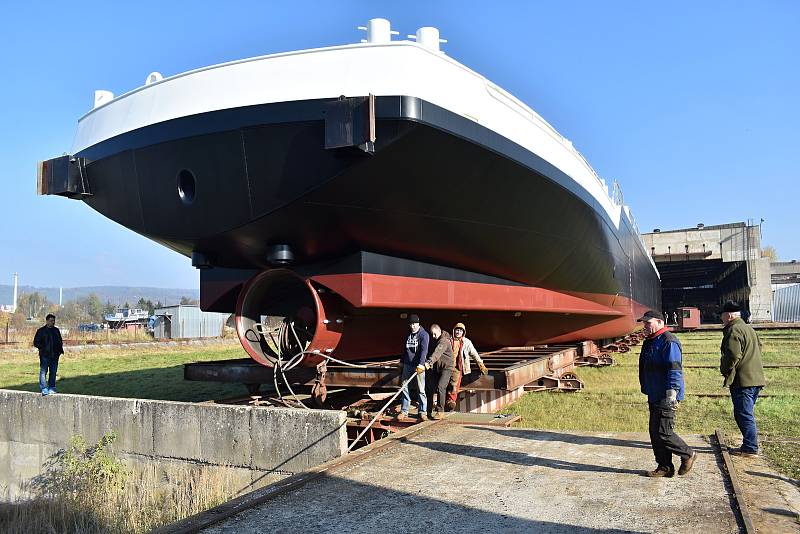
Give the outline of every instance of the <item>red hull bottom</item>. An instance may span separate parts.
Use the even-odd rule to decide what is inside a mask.
[[[252,324],[267,314],[271,299],[292,300],[293,292],[305,292],[306,317],[316,316],[305,325],[314,332],[307,350],[330,355],[343,361],[395,356],[402,352],[408,330],[407,315],[413,313],[420,316],[423,327],[429,329],[434,322],[449,332],[458,321],[466,324],[468,335],[480,352],[507,346],[521,346],[616,338],[636,330],[636,320],[647,308],[631,299],[620,296],[600,294],[569,294],[529,286],[479,283],[366,273],[328,274],[304,278],[289,270],[275,269],[257,275],[242,288],[237,306],[236,327],[244,348],[253,359],[265,365],[272,365],[273,360],[264,351]],[[308,356],[302,364],[315,365],[323,361],[322,357]]]

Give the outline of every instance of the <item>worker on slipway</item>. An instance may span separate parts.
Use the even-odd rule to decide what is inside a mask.
[[[427,391],[427,397],[431,400],[429,414],[434,420],[443,418],[444,406],[446,400],[447,390],[455,365],[451,336],[437,324],[432,324],[430,328],[431,336],[436,342],[435,347],[431,353],[426,364],[426,369],[430,370],[426,381]],[[435,406],[433,402],[434,391],[438,394]]]
[[[446,410],[454,410],[456,405],[462,377],[471,373],[470,359],[474,359],[482,375],[486,375],[488,370],[476,349],[470,339],[465,336],[466,326],[460,322],[454,326],[452,339],[453,351],[455,358],[455,367],[452,373],[448,390],[447,399],[445,406]]]
[[[674,431],[676,413],[678,404],[684,397],[684,381],[682,369],[682,350],[678,338],[666,329],[664,314],[655,310],[649,310],[638,321],[643,323],[647,337],[642,346],[639,361],[639,376],[641,391],[648,396],[649,415],[649,432],[652,446],[657,465],[655,470],[646,472],[647,477],[673,477],[675,472],[672,455],[680,456],[681,460],[677,475],[685,475],[690,471],[696,458],[696,454]]]
[[[401,410],[397,417],[399,421],[407,419],[411,401],[409,386],[416,381],[416,388],[419,399],[419,420],[426,420],[427,403],[425,381],[426,362],[429,345],[429,334],[421,327],[419,317],[412,313],[408,318],[410,332],[406,339],[400,362],[402,367],[401,374],[401,384],[405,384],[408,379],[416,373],[418,379],[402,387]]]
[[[721,316],[724,325],[721,349],[720,371],[724,378],[723,387],[729,387],[734,410],[734,417],[743,437],[743,442],[740,448],[731,451],[732,454],[748,458],[756,457],[758,453],[757,425],[754,415],[754,408],[761,389],[766,385],[762,361],[761,342],[753,328],[741,318],[742,309],[738,303],[729,300],[723,306]]]

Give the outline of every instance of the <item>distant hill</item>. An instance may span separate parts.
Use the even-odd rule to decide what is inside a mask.
[[[177,304],[183,296],[199,300],[199,288],[166,288],[144,287],[110,286],[93,286],[89,287],[63,288],[63,302],[84,298],[94,292],[104,304],[109,301],[116,305],[122,305],[126,302],[133,306],[141,298],[154,302],[159,301],[163,304]],[[59,288],[45,287],[19,286],[20,294],[38,292],[45,295],[50,302],[57,303],[59,298]],[[13,299],[13,285],[0,285],[0,304],[11,304]]]

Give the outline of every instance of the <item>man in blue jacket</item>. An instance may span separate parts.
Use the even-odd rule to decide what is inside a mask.
[[[421,327],[419,317],[413,314],[408,317],[410,331],[405,341],[404,350],[400,360],[402,366],[401,379],[401,385],[413,375],[417,374],[416,387],[419,397],[419,420],[427,420],[427,399],[425,389],[425,367],[429,343],[429,334]],[[409,386],[404,386],[402,392],[401,411],[397,418],[401,420],[407,419],[411,401]]]
[[[657,465],[655,470],[646,472],[647,477],[674,477],[675,469],[672,458],[674,454],[682,459],[677,474],[684,475],[690,471],[696,458],[696,454],[674,431],[677,403],[684,399],[684,382],[682,368],[682,351],[680,343],[676,336],[667,330],[662,312],[649,310],[638,321],[643,323],[647,337],[642,346],[639,362],[639,376],[641,391],[648,396],[649,414],[649,431],[651,442]]]

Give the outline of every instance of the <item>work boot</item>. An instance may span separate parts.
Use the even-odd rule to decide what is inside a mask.
[[[445,406],[446,411],[452,411],[455,409],[456,405],[455,401],[449,400],[448,400]]]
[[[670,478],[674,476],[675,472],[674,467],[658,466],[655,470],[646,472],[645,476],[653,478],[664,477]]]
[[[420,422],[423,422],[428,420],[428,416],[423,412],[421,412],[418,414],[418,418]]]
[[[409,418],[408,413],[402,411],[396,415],[395,418],[398,422],[405,422],[409,420]]]
[[[439,420],[443,419],[443,417],[442,413],[438,410],[437,410],[433,412],[431,418],[435,420]]]
[[[737,449],[729,450],[729,454],[740,457],[750,459],[754,458],[758,458],[758,452],[743,450],[740,448]]]
[[[692,468],[698,454],[694,451],[692,451],[692,455],[687,458],[682,458],[680,466],[678,470],[677,474],[682,476],[688,473]]]

